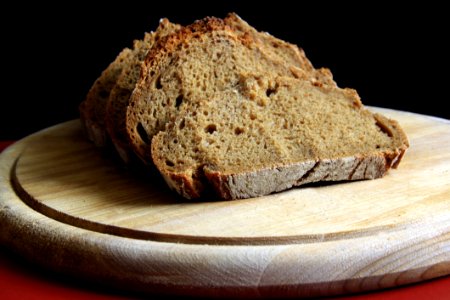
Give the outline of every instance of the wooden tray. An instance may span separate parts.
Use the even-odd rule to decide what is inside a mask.
[[[59,271],[109,283],[129,289],[170,294],[253,297],[336,295],[392,287],[450,274],[450,121],[410,113],[372,108],[399,121],[409,136],[411,145],[398,170],[392,170],[383,179],[298,188],[264,197],[234,201],[191,202],[177,197],[158,176],[139,176],[122,168],[113,158],[99,152],[83,137],[78,119],[43,130],[20,141],[3,152],[0,157],[0,241],[16,249],[30,259]]]

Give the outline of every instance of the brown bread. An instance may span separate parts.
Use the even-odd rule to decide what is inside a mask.
[[[223,200],[261,196],[311,182],[369,179],[381,177],[391,168],[396,168],[409,145],[407,138],[397,122],[369,112],[363,106],[355,90],[338,88],[329,69],[315,69],[300,48],[255,29],[235,14],[229,14],[225,19],[205,18],[183,28],[162,19],[157,32],[147,35],[143,41],[137,41],[121,66],[121,71],[109,91],[109,99],[103,109],[106,113],[106,126],[113,142],[122,158],[128,162],[132,150],[146,165],[155,164],[169,186],[186,198],[196,198],[213,191]],[[106,85],[113,72],[106,70],[98,80],[101,87]],[[85,114],[88,101],[81,105],[82,119],[93,114]]]

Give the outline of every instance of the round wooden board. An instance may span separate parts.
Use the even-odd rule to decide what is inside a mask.
[[[302,187],[260,198],[231,201],[204,200],[195,202],[182,199],[169,190],[158,176],[142,175],[123,169],[113,157],[100,152],[83,137],[78,120],[67,122],[41,131],[18,142],[0,155],[0,242],[15,248],[29,258],[56,270],[136,290],[172,294],[232,297],[311,296],[344,294],[397,286],[450,274],[450,121],[388,109],[371,108],[399,121],[409,137],[411,145],[398,170],[392,170],[383,179]]]

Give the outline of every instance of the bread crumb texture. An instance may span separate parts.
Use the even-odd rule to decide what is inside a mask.
[[[186,198],[196,198],[212,191],[225,200],[261,196],[311,182],[369,179],[381,177],[392,167],[396,168],[408,146],[408,140],[397,122],[370,112],[364,108],[355,90],[338,88],[329,69],[315,69],[302,50],[296,46],[256,30],[236,15],[230,13],[225,19],[205,18],[185,27],[165,24],[165,30],[158,29],[144,45],[136,48],[134,57],[123,70],[107,104],[108,118],[108,131],[124,153],[134,152],[150,168],[154,164],[170,187]]]

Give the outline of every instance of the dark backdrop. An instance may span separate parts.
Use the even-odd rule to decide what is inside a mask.
[[[245,1],[211,1],[205,2],[185,1],[178,4],[172,1],[142,2],[127,1],[119,5],[106,2],[102,5],[82,4],[78,2],[72,4],[32,5],[24,4],[13,9],[2,9],[5,16],[1,21],[3,73],[7,78],[3,83],[0,118],[0,139],[17,139],[50,125],[77,117],[79,104],[96,78],[124,46],[130,46],[133,39],[141,38],[144,31],[155,29],[161,17],[168,17],[171,21],[186,24],[208,15],[223,17],[230,11],[234,11],[259,30],[267,31],[278,37],[301,46],[316,67],[326,66],[331,69],[339,86],[357,89],[364,104],[385,107],[450,118],[449,110],[444,109],[448,100],[448,57],[449,19],[444,8],[433,5],[411,5],[395,7],[389,4],[363,2],[357,5],[341,4],[331,4],[321,1],[314,4],[299,0],[298,8],[292,4],[298,1],[262,1],[244,5]]]

